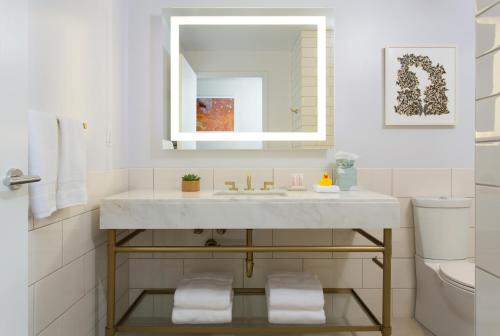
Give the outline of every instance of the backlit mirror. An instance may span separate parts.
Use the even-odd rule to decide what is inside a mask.
[[[175,144],[177,149],[189,150],[220,149],[284,149],[329,148],[333,141],[333,88],[333,61],[332,54],[333,32],[324,15],[172,15],[168,18],[170,42],[170,90],[169,139]]]

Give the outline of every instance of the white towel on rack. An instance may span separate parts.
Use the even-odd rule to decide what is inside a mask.
[[[326,322],[326,317],[324,309],[316,310],[291,310],[269,309],[268,312],[268,319],[270,323],[279,324],[322,324]]]
[[[175,324],[209,324],[230,323],[232,320],[232,305],[225,309],[189,309],[177,307],[174,307],[172,313],[172,322]]]
[[[323,289],[321,283],[316,275],[308,273],[301,273],[279,273],[269,275],[266,285],[266,291],[267,305],[269,310],[275,309],[292,310],[308,310],[317,311],[324,308],[324,298]]]
[[[225,280],[203,279],[184,279],[180,281],[174,295],[174,306],[178,308],[199,309],[226,309],[232,305],[233,297],[232,284]]]
[[[55,116],[37,111],[31,110],[28,114],[28,163],[28,174],[41,176],[42,181],[29,185],[30,203],[31,209],[34,217],[38,219],[50,216],[56,209],[56,187],[58,167],[58,137],[57,120]]]
[[[87,184],[86,147],[82,122],[66,117],[59,117],[59,132],[60,136],[59,147],[59,167],[57,183],[57,208],[60,209],[68,207],[87,203]]]

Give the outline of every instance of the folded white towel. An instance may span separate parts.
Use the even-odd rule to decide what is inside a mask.
[[[317,310],[290,310],[268,309],[268,318],[270,323],[279,324],[322,324],[326,322],[326,318],[325,313],[323,309]]]
[[[57,120],[55,116],[37,111],[29,111],[28,116],[28,141],[29,153],[28,175],[39,175],[43,179],[39,182],[30,184],[29,189],[31,210],[35,218],[42,218],[50,216],[56,209],[56,187],[58,167],[58,137]]]
[[[231,284],[233,283],[234,277],[232,273],[222,272],[203,272],[199,273],[191,273],[184,276],[183,279],[197,279],[214,280],[225,281]]]
[[[232,305],[225,309],[189,309],[177,307],[174,306],[172,313],[172,322],[175,324],[206,324],[229,323],[232,321]]]
[[[184,279],[180,281],[174,295],[174,306],[181,308],[204,309],[226,309],[232,305],[233,295],[232,284],[225,280],[195,279]]]
[[[86,186],[87,182],[86,147],[82,122],[66,117],[59,117],[59,130],[60,134],[59,149],[60,154],[57,184],[57,208],[60,209],[68,207],[87,203],[87,190]]]
[[[292,310],[308,310],[317,311],[323,309],[324,305],[324,298],[322,286],[316,275],[304,273],[286,273],[284,274],[273,274],[269,276],[266,285],[266,291],[267,305],[269,310],[275,309]]]

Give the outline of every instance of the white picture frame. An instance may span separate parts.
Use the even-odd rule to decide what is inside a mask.
[[[455,126],[457,110],[456,94],[457,90],[457,47],[452,45],[443,46],[386,46],[385,51],[385,126]]]
[[[171,83],[171,123],[171,141],[300,141],[325,141],[327,124],[326,115],[326,16],[321,16],[170,16]],[[181,132],[179,123],[180,113],[180,94],[179,81],[180,77],[179,54],[179,31],[181,25],[311,25],[316,26],[317,30],[317,126],[316,132]]]

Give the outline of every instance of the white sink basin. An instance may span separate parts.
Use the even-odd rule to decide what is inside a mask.
[[[249,191],[241,190],[235,191],[225,190],[222,190],[218,191],[214,191],[214,195],[227,196],[286,196],[287,192],[283,190],[255,190]]]

